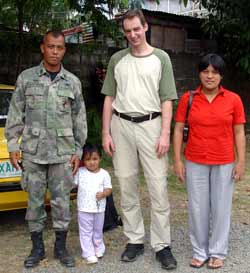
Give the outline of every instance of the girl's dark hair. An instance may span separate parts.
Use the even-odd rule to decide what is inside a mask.
[[[83,148],[83,153],[82,158],[83,160],[85,156],[89,154],[90,155],[91,155],[95,152],[96,153],[101,157],[101,150],[99,146],[97,145],[95,145],[88,143],[86,144],[85,144]]]
[[[225,68],[225,63],[221,56],[220,56],[216,54],[206,54],[201,60],[198,66],[198,69],[199,73],[204,70],[210,65],[211,65],[215,68],[214,69],[218,71],[221,76],[223,76]]]

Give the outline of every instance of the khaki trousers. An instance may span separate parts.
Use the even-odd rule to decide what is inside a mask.
[[[139,198],[138,187],[139,161],[141,163],[148,189],[151,203],[151,224],[150,228],[151,240],[151,245],[154,250],[158,251],[169,245],[171,241],[170,236],[170,227],[169,218],[170,210],[167,189],[167,156],[163,156],[160,160],[157,156],[155,148],[157,140],[160,135],[161,123],[161,117],[140,123],[135,123],[125,120],[113,115],[111,123],[111,133],[116,149],[113,158],[115,173],[119,181],[121,193],[121,208],[123,217],[124,233],[128,238],[130,243],[143,243],[145,233]]]

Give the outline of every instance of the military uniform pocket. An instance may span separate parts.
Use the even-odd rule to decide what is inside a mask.
[[[63,112],[70,112],[71,110],[71,103],[73,99],[74,101],[74,95],[72,91],[67,89],[60,89],[57,91],[58,101],[57,105],[58,111]]]
[[[75,140],[73,134],[73,132],[71,128],[66,128],[62,129],[57,129],[57,145],[58,155],[70,155],[75,154]]]
[[[38,109],[43,109],[45,104],[44,95],[44,91],[42,87],[42,89],[37,87],[29,87],[31,88],[27,88],[25,92],[26,101],[27,109],[35,110]]]
[[[29,128],[25,127],[23,133],[22,141],[21,146],[21,150],[30,154],[36,154],[37,150],[38,143],[39,141],[40,129],[38,128]]]

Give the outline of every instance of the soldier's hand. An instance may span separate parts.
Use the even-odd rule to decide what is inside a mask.
[[[20,152],[18,151],[13,151],[15,152],[11,152],[9,153],[10,159],[11,164],[18,170],[21,170],[21,167],[18,163],[19,160],[20,162]]]
[[[72,165],[72,171],[74,176],[77,171],[79,167],[80,160],[78,156],[76,155],[72,155],[70,162],[71,167]]]

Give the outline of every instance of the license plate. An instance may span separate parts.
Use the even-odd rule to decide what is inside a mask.
[[[0,178],[16,177],[21,176],[21,170],[16,170],[12,165],[10,162],[11,161],[4,161],[0,162]]]

